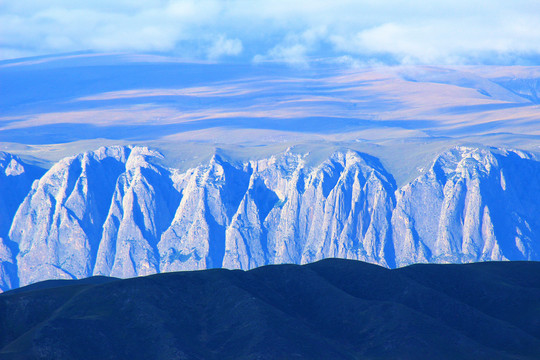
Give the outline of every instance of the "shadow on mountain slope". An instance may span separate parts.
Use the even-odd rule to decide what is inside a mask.
[[[271,265],[245,272],[217,269],[193,272],[168,273],[124,280],[97,278],[74,281],[56,281],[37,284],[0,294],[0,359],[13,359],[269,359],[536,359],[540,357],[540,262],[498,262],[461,265],[416,265],[394,270],[356,261],[328,259],[308,265]]]

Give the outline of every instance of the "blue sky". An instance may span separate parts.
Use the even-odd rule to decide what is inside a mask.
[[[0,59],[4,59],[79,51],[153,53],[171,55],[193,60],[248,62],[275,61],[301,66],[307,66],[318,59],[352,65],[376,64],[380,63],[403,64],[540,64],[540,0],[498,0],[486,1],[472,0],[412,1],[364,0],[357,1],[343,0],[275,0],[271,1],[251,0],[129,0],[3,0],[0,5]]]

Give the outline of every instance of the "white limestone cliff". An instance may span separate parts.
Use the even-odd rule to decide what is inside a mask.
[[[0,243],[2,266],[0,289],[4,290],[51,278],[80,278],[96,275],[129,277],[162,272],[220,267],[246,269],[276,263],[306,263],[329,257],[356,259],[393,267],[419,262],[464,262],[494,260],[540,260],[540,204],[540,162],[528,154],[517,151],[456,147],[440,155],[423,175],[398,190],[391,176],[375,157],[349,150],[338,151],[317,166],[308,166],[305,156],[288,151],[265,159],[240,163],[229,161],[217,155],[208,162],[184,171],[166,168],[160,164],[158,152],[142,147],[109,147],[67,158],[57,163],[29,189],[19,195],[21,204],[15,214],[14,200],[5,195],[0,196],[0,206],[5,236]],[[0,163],[8,177],[24,174],[24,164],[5,156],[7,160]]]

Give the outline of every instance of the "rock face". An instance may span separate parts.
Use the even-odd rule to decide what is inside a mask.
[[[103,231],[98,251],[94,274],[105,274],[120,277],[129,277],[156,273],[160,271],[159,262],[159,255],[157,247],[163,232],[169,225],[179,198],[178,190],[174,188],[171,174],[168,170],[151,164],[147,159],[161,155],[144,148],[134,148],[126,162],[124,172],[118,177],[106,219],[103,226]]]
[[[33,181],[43,173],[38,168],[25,164],[17,157],[7,153],[0,152],[0,187],[1,191],[0,196],[0,291],[4,291],[18,286],[16,258],[17,245],[10,241],[8,234],[12,220],[17,209],[29,191]]]
[[[82,278],[92,275],[96,253],[100,242],[103,224],[109,208],[110,200],[117,178],[125,169],[124,165],[130,152],[129,148],[113,147],[66,158],[53,166],[40,180],[35,182],[15,215],[9,234],[10,239],[18,245],[19,252],[17,258],[20,286],[49,278]]]
[[[540,164],[531,155],[516,151],[492,150],[458,147],[441,154],[426,173],[398,190],[392,177],[375,157],[352,151],[338,151],[316,167],[307,166],[305,156],[288,152],[265,159],[238,164],[215,155],[209,162],[183,172],[158,165],[161,154],[143,147],[109,147],[67,158],[59,162],[29,188],[32,178],[16,178],[19,190],[0,196],[2,242],[0,249],[2,264],[0,284],[2,290],[52,278],[82,278],[94,275],[129,277],[162,272],[222,267],[248,269],[268,264],[287,263],[303,264],[329,257],[356,259],[393,267],[419,262],[464,262],[494,260],[540,260]],[[6,174],[26,174],[23,164],[5,154],[6,161],[0,164]],[[0,186],[12,189],[13,185],[3,182]]]
[[[439,156],[427,173],[400,189],[397,196],[397,203],[392,219],[396,264],[400,266],[418,262],[450,262],[455,263],[496,260],[536,260],[540,259],[540,179],[540,163],[524,153],[511,151],[491,151],[460,147],[451,150]]]
[[[235,166],[215,155],[209,163],[182,173],[152,165],[148,159],[130,157],[126,170],[119,178],[105,225],[94,274],[124,277],[142,275],[163,271],[191,270],[218,267],[249,269],[267,264],[280,263],[306,263],[326,257],[343,257],[366,260],[387,265],[385,247],[391,245],[390,222],[395,186],[392,179],[375,159],[352,152],[335,154],[320,166],[307,169],[301,156],[287,153],[272,158]]]

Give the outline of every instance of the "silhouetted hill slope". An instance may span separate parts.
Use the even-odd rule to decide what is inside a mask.
[[[0,358],[11,359],[536,359],[540,358],[540,262],[496,262],[461,265],[416,265],[394,270],[356,261],[328,259],[308,265],[271,265],[248,271],[218,269],[192,272],[167,273],[124,280],[93,278],[82,281],[59,281],[42,286],[33,285],[0,295]]]

